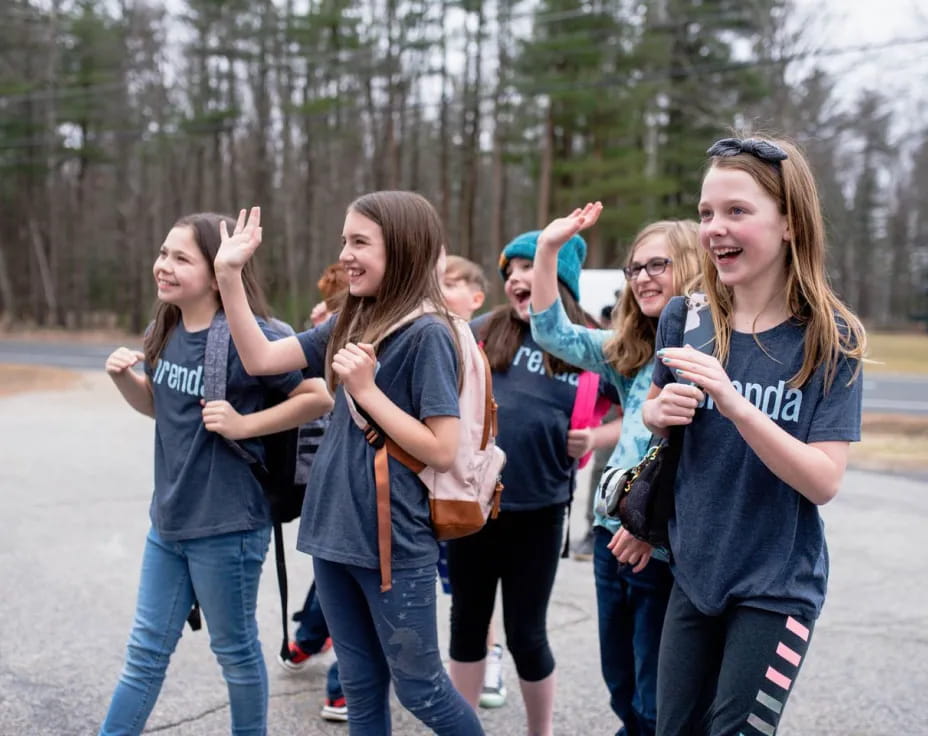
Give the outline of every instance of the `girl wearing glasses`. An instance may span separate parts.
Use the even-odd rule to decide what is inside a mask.
[[[534,338],[543,349],[572,364],[596,372],[618,389],[624,412],[620,438],[607,465],[628,468],[638,464],[647,449],[652,434],[643,424],[640,410],[651,384],[657,322],[664,307],[674,295],[681,294],[699,275],[697,223],[690,221],[659,221],[644,228],[633,241],[624,270],[628,283],[613,314],[612,330],[590,329],[571,323],[557,294],[557,251],[578,232],[596,223],[603,206],[596,202],[550,223],[540,235],[534,261],[531,325]],[[598,502],[594,507],[594,571],[598,608],[601,670],[610,695],[610,705],[623,724],[617,736],[654,736],[656,725],[656,696],[657,662],[662,624],[673,580],[665,555],[621,530],[618,521],[606,517]],[[618,553],[625,555],[621,563],[615,558]]]
[[[850,441],[859,440],[861,404],[860,362],[867,338],[857,318],[835,297],[826,280],[824,226],[812,173],[800,150],[786,142],[754,138],[721,140],[712,146],[698,206],[705,286],[716,334],[714,356],[689,347],[660,349],[681,327],[685,312],[684,300],[672,300],[660,319],[654,382],[642,412],[646,424],[659,434],[676,425],[687,425],[675,489],[675,517],[669,523],[674,579],[663,632],[658,680],[658,732],[665,736],[700,733],[712,736],[774,734],[807,651],[815,621],[823,605],[828,573],[828,554],[818,507],[835,497],[844,476]]]

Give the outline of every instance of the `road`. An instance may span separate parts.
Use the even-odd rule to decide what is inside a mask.
[[[0,363],[36,364],[84,370],[101,370],[105,358],[116,346],[0,340]],[[863,407],[864,411],[928,415],[928,376],[906,376],[874,374],[865,377]]]
[[[0,434],[4,444],[0,469],[0,677],[0,732],[3,736],[95,734],[120,669],[132,614],[152,480],[152,423],[128,409],[101,371],[83,374],[77,386],[65,392],[24,394],[0,399]],[[928,732],[928,534],[928,486],[903,478],[849,471],[839,498],[824,508],[832,562],[829,596],[806,662],[780,728],[780,736],[893,736]],[[549,626],[559,674],[555,723],[558,735],[611,734],[617,729],[598,670],[596,610],[591,563],[563,559],[551,603]],[[146,732],[175,736],[220,736],[228,733],[227,694],[204,632],[186,632],[181,641]],[[271,561],[267,562],[259,597],[259,624],[270,676],[270,733],[345,736],[347,729],[318,718],[330,653],[294,677],[275,665],[280,610]],[[488,735],[523,736],[525,720],[509,658],[504,662],[511,695],[505,708],[481,712]],[[311,560],[293,549],[296,527],[288,527],[290,591],[298,598],[310,583]],[[394,733],[415,736],[426,734],[405,711],[394,706]],[[440,596],[439,621],[442,650],[447,651],[448,597]],[[582,514],[572,515],[573,534],[582,534]]]

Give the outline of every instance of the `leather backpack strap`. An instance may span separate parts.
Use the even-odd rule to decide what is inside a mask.
[[[393,442],[390,438],[386,438],[367,416],[357,407],[346,393],[356,422],[364,422],[363,430],[366,441],[375,449],[374,460],[374,472],[376,507],[378,551],[381,577],[381,592],[389,591],[392,587],[392,526],[389,457],[393,457],[414,472],[419,473],[425,468],[425,464],[415,458]]]
[[[426,464],[416,458],[403,449],[392,440],[387,437],[385,444],[388,454],[396,460],[412,471],[417,474],[426,468]]]
[[[380,592],[386,592],[392,589],[392,526],[390,496],[390,484],[387,449],[385,445],[376,450],[374,458],[374,472],[376,491],[377,521],[378,550],[381,576]]]
[[[485,393],[484,416],[483,430],[481,439],[480,450],[485,450],[489,441],[491,433],[494,437],[498,435],[498,406],[494,399],[493,392],[492,375],[489,361],[483,349],[483,343],[481,342],[478,347],[484,369],[485,385]]]
[[[397,445],[389,438],[375,451],[374,462],[374,473],[376,493],[378,550],[381,576],[381,592],[389,591],[392,587],[392,528],[389,457],[393,457],[417,474],[427,466],[415,458]],[[372,435],[367,440],[373,445],[377,438]],[[375,430],[368,431],[375,434]]]

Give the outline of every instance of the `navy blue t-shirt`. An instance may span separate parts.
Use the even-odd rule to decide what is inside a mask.
[[[379,567],[374,470],[374,451],[349,414],[342,384],[337,386],[331,420],[316,455],[305,496],[296,548],[329,561],[375,569]],[[424,316],[388,337],[377,347],[378,367],[374,382],[400,409],[421,420],[435,416],[459,416],[457,383],[458,369],[457,355],[449,326],[435,316]],[[438,548],[431,526],[427,489],[416,474],[399,462],[389,458],[392,530],[392,568],[400,569],[432,565],[438,560]],[[326,347],[335,319],[297,336],[304,351],[310,375],[323,376]]]
[[[202,421],[203,367],[208,329],[188,333],[181,320],[171,333],[154,368],[146,362],[145,371],[152,385],[155,413],[154,492],[150,508],[151,522],[158,535],[166,541],[176,541],[260,528],[271,523],[269,510],[262,488],[245,461],[235,454],[220,435],[206,430]],[[298,370],[277,376],[253,377],[245,372],[234,345],[230,340],[226,399],[239,413],[248,414],[264,409],[268,392],[272,390],[288,394],[303,380]],[[240,441],[255,456],[263,459],[263,446],[258,438]],[[271,340],[282,336],[259,320],[260,327]]]
[[[696,412],[694,420],[686,429],[675,489],[675,516],[669,526],[675,580],[695,606],[706,615],[718,615],[730,606],[740,604],[780,613],[816,619],[823,605],[828,575],[828,555],[819,508],[772,473],[749,447],[730,420],[724,417],[709,399]],[[847,386],[857,362],[842,358],[829,392],[825,391],[822,366],[803,387],[791,388],[786,384],[802,365],[805,328],[791,320],[756,335],[733,331],[726,370],[736,389],[794,437],[806,443],[860,440],[862,377]],[[666,307],[658,324],[657,347],[679,345],[685,311],[685,299],[676,296]],[[675,379],[668,367],[657,360],[652,381],[660,387]]]
[[[567,454],[567,438],[579,377],[578,372],[566,372],[550,376],[545,371],[544,350],[534,341],[526,324],[524,338],[507,371],[492,373],[494,397],[498,405],[498,445],[506,454],[507,460],[502,473],[503,491],[501,498],[501,510],[530,510],[569,502],[573,487],[577,461]],[[616,388],[602,380],[599,391],[615,403],[620,403]],[[489,314],[470,322],[478,341],[484,339],[481,331]]]

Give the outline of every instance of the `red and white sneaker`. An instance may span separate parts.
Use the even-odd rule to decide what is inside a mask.
[[[329,636],[325,641],[319,652],[313,653],[308,653],[303,650],[296,641],[289,641],[289,649],[290,657],[285,659],[278,652],[278,663],[287,671],[294,672],[302,670],[313,656],[326,652],[332,647],[332,640]]]
[[[348,710],[345,697],[341,697],[334,699],[327,697],[321,711],[321,717],[327,721],[340,722],[347,722],[349,718],[348,714]]]

